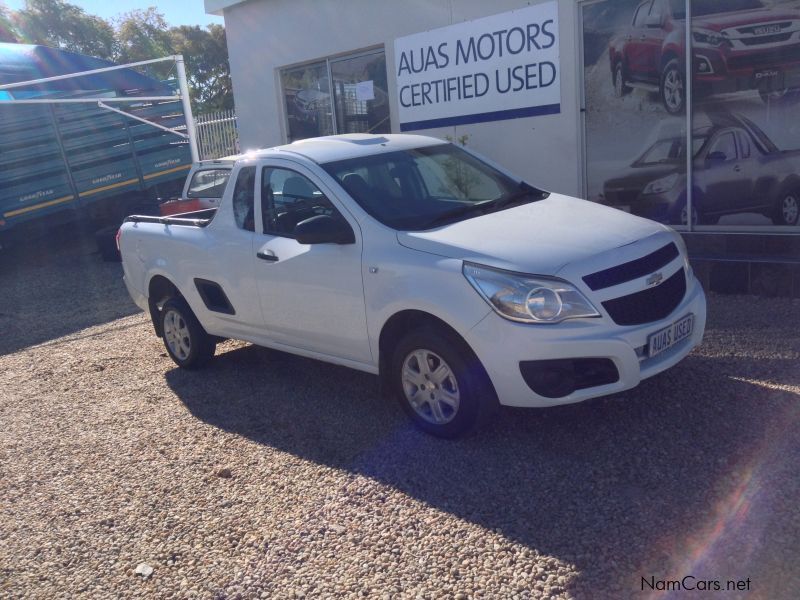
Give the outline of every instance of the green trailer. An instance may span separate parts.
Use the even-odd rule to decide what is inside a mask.
[[[193,162],[189,132],[192,122],[175,84],[148,78],[130,69],[122,69],[123,86],[137,86],[132,95],[129,89],[120,91],[120,68],[104,61],[40,47],[0,44],[0,244],[16,234],[27,236],[32,228],[46,229],[55,223],[79,219],[94,228],[117,225],[132,209],[179,190]],[[59,79],[52,69],[42,68],[42,51],[67,55],[73,61],[71,72],[77,71],[75,58],[89,75]],[[14,61],[9,59],[9,51],[35,48],[32,61],[39,71],[13,72]],[[112,68],[114,77],[95,72]],[[31,84],[23,88],[20,79]],[[63,55],[55,64],[64,64]]]

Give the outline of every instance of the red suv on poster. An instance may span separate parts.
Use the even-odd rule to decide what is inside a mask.
[[[800,79],[800,12],[768,6],[760,0],[692,0],[692,40],[694,56],[694,81],[697,95],[757,89],[764,101],[781,101],[790,99],[789,90],[797,86]],[[635,87],[658,93],[665,108],[671,115],[684,112],[685,89],[685,0],[648,0],[638,5],[628,30],[611,41],[609,54],[615,92],[620,98]]]

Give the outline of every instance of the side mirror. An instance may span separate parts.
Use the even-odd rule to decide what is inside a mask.
[[[725,152],[719,151],[715,151],[707,154],[706,160],[710,162],[723,162],[727,160],[727,156]]]
[[[318,215],[300,222],[296,225],[293,233],[297,242],[303,244],[351,244],[355,243],[355,237],[351,228],[347,222],[340,218],[335,218],[328,215]]]

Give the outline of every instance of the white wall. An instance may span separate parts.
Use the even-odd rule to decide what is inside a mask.
[[[394,40],[402,36],[511,10],[538,3],[518,0],[328,0],[250,0],[224,10],[236,107],[239,119],[242,148],[266,147],[286,143],[285,109],[281,95],[278,68],[381,45],[385,45],[392,129],[398,131],[398,112],[394,70]],[[469,135],[468,146],[502,164],[534,184],[554,191],[575,195],[582,194],[582,174],[580,152],[577,21],[578,9],[575,0],[559,0],[561,83],[561,114],[459,126],[413,132],[437,137]]]

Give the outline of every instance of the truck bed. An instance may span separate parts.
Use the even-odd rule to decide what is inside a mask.
[[[206,227],[212,220],[217,211],[216,208],[202,210],[166,216],[140,215],[132,215],[125,218],[124,223],[157,223],[167,225],[173,225],[199,227]]]

